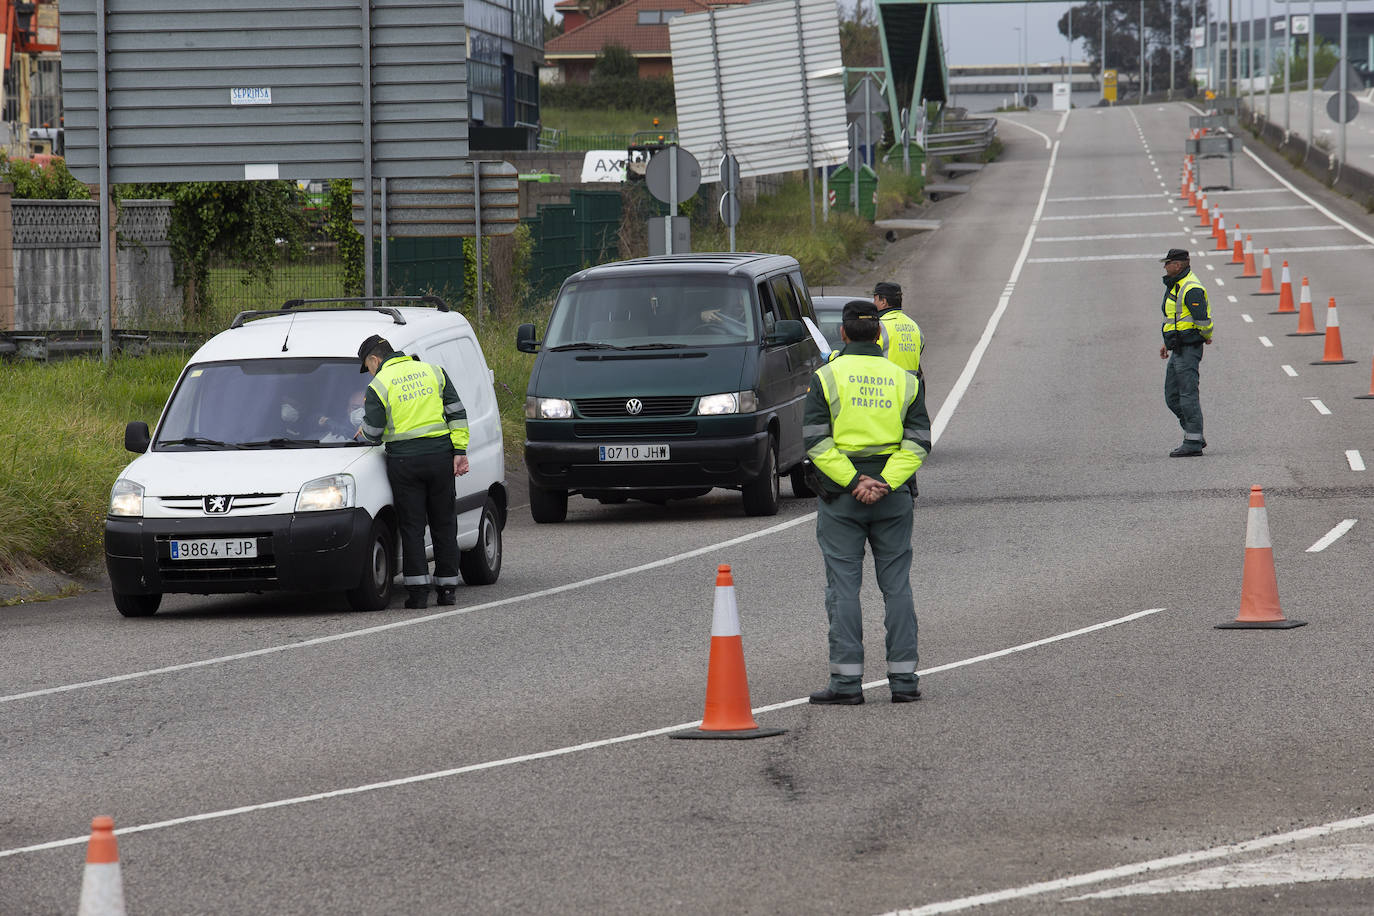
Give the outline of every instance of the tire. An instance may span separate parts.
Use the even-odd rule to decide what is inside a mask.
[[[566,490],[540,488],[530,480],[529,486],[530,512],[535,523],[560,523],[566,519],[567,512],[568,494]]]
[[[146,594],[125,594],[112,591],[113,599],[116,607],[120,614],[126,617],[144,617],[151,616],[159,609],[162,593]]]
[[[778,513],[781,500],[780,480],[777,468],[777,449],[775,440],[770,433],[768,441],[764,466],[759,476],[742,487],[743,504],[746,514],[750,516],[772,516]]]
[[[816,494],[812,488],[805,482],[805,461],[792,468],[789,474],[792,491],[795,498],[814,498]]]
[[[469,585],[490,585],[496,582],[500,573],[503,555],[502,536],[498,509],[494,501],[489,496],[482,511],[479,523],[478,541],[472,550],[460,552],[459,567],[464,582]]]
[[[393,580],[396,572],[394,536],[389,525],[381,519],[375,519],[370,533],[368,555],[357,586],[346,592],[346,599],[353,610],[363,612],[383,610],[389,606],[392,594]]]

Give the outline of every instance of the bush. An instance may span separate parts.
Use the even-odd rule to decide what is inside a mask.
[[[45,167],[23,160],[12,160],[0,151],[0,181],[10,182],[14,188],[13,195],[14,199],[36,199],[79,200],[90,199],[89,189],[69,172],[62,157],[54,157]]]

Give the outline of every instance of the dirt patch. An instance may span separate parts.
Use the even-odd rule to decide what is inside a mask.
[[[103,579],[103,570],[91,570],[78,577],[58,572],[36,564],[31,564],[14,570],[0,570],[0,608],[33,603],[67,597],[103,588],[106,584]]]

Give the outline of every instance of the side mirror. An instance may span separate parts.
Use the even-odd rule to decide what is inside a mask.
[[[772,332],[766,335],[764,339],[765,346],[788,345],[796,343],[808,337],[808,333],[803,322],[796,320],[780,320],[775,323]]]
[[[124,438],[124,446],[128,451],[139,454],[147,453],[151,440],[149,428],[146,422],[139,421],[127,423]]]
[[[516,345],[519,352],[530,353],[534,353],[538,352],[539,345],[535,335],[535,326],[532,324],[523,324],[517,327]]]

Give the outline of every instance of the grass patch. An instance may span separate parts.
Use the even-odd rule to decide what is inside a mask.
[[[657,116],[660,128],[677,128],[676,112],[657,112],[603,109],[571,109],[551,107],[542,107],[540,114],[543,127],[558,129],[567,134],[618,134],[629,135],[639,131],[650,131],[654,129],[653,120]]]

